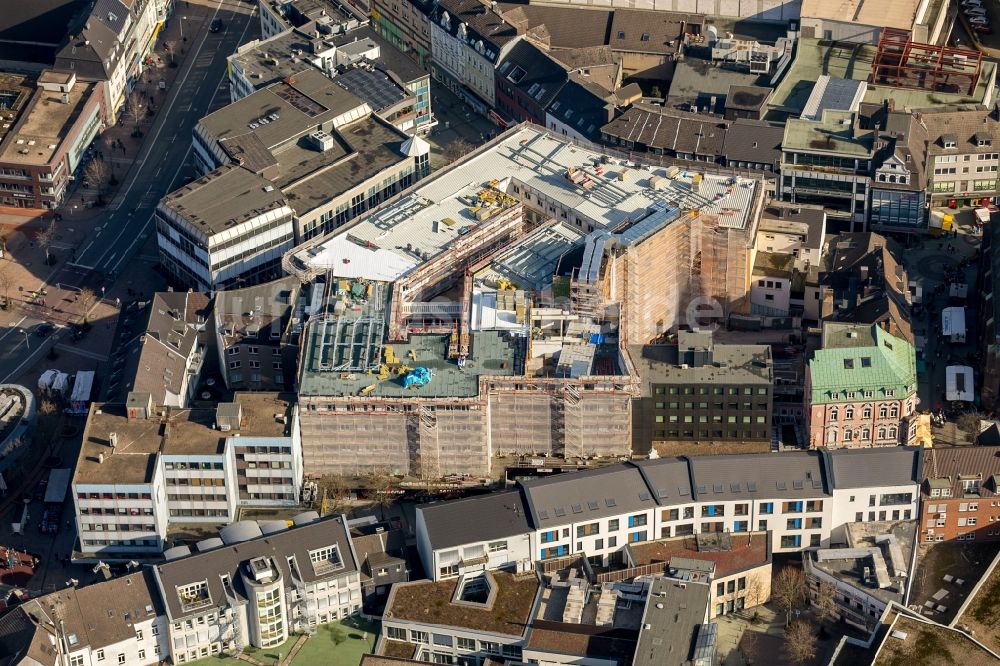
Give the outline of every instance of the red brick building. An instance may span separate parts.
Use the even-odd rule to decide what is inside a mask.
[[[936,448],[925,450],[923,464],[924,478],[921,485],[921,508],[920,541],[925,542],[952,541],[1000,541],[1000,468],[1000,446],[982,447]]]

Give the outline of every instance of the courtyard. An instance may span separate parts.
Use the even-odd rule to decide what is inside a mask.
[[[379,624],[360,617],[352,617],[341,621],[317,627],[315,633],[305,641],[293,656],[289,656],[302,635],[294,634],[283,645],[266,649],[246,648],[241,659],[225,656],[208,657],[191,663],[197,666],[246,666],[250,664],[260,664],[267,666],[282,664],[297,666],[357,666],[363,654],[372,652],[378,636]]]

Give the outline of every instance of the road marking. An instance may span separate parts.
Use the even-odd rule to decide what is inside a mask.
[[[86,357],[101,362],[106,362],[109,358],[108,356],[92,352],[69,345],[61,343],[55,345],[56,349]]]
[[[119,260],[111,268],[110,272],[114,273],[117,272],[121,264],[128,258],[133,248],[140,240],[144,240],[147,236],[147,229],[154,217],[151,214],[143,223],[135,238],[126,249]],[[168,183],[171,187],[175,184],[179,173],[186,165],[189,157],[193,149],[193,144],[189,145],[184,157],[179,164],[172,178]],[[209,108],[219,94],[219,89],[223,81],[228,78],[228,71],[223,73],[212,97],[209,101]],[[252,20],[248,20],[245,25],[238,42],[242,42],[247,30],[252,22]],[[116,242],[124,234],[125,230],[124,228],[113,241]],[[113,257],[104,263],[103,258],[98,262],[103,265],[109,265]]]
[[[161,109],[161,114],[155,133],[144,142],[143,147],[136,159],[137,164],[144,163],[158,140],[168,117],[170,117],[172,108],[180,95],[180,86],[172,86],[170,99],[166,107]],[[188,60],[182,78],[186,82],[191,73],[196,59],[201,56],[209,32],[204,32],[197,48],[197,53],[193,58]],[[127,188],[116,196],[116,200],[123,202],[132,189],[142,170],[142,165],[137,169],[133,169]],[[94,262],[99,265],[104,263],[104,258],[113,245],[128,231],[128,225],[123,225],[117,236],[108,244],[108,249]],[[212,21],[218,14],[221,0],[219,1],[213,14]],[[186,110],[192,109],[190,103]],[[250,22],[244,28],[244,34]]]
[[[155,178],[159,176],[160,172],[162,169],[162,167],[160,167],[154,172],[153,177]]]

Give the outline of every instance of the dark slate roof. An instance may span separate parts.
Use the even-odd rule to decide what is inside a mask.
[[[547,112],[562,122],[573,127],[573,129],[588,139],[595,141],[599,140],[601,127],[608,122],[607,102],[603,98],[600,87],[596,85],[588,86],[576,80],[570,80],[561,89],[556,97],[548,107]]]
[[[457,37],[460,24],[466,25],[466,40],[474,45],[479,41],[483,42],[483,57],[495,64],[498,59],[500,49],[509,42],[517,37],[517,31],[514,26],[506,22],[502,16],[478,0],[441,0],[429,16],[430,21],[445,29],[452,36]],[[448,16],[447,26],[442,25],[442,18],[446,12]]]
[[[774,165],[776,170],[781,161],[781,145],[785,128],[761,121],[742,119],[737,119],[731,123],[727,132],[723,150],[728,162],[740,161]]]
[[[642,511],[655,507],[656,503],[638,468],[630,465],[615,465],[593,470],[588,470],[567,475],[558,475],[521,482],[535,526],[539,529],[575,522],[579,522],[632,512]]]
[[[720,455],[689,457],[694,496],[697,501],[735,501],[741,499],[773,498],[777,500],[813,497],[830,494],[824,483],[822,457],[818,451],[781,453],[779,458],[771,454]]]
[[[613,14],[610,10],[576,6],[547,6],[531,4],[519,4],[503,2],[499,4],[503,13],[515,12],[517,16],[525,16],[531,28],[544,25],[549,33],[550,45],[554,47],[574,48],[606,45]]]
[[[532,531],[527,506],[519,490],[508,490],[453,501],[428,504],[417,508],[423,517],[427,534],[435,549],[446,548],[463,544],[504,538]]]
[[[525,95],[532,98],[544,109],[550,104],[568,79],[568,72],[545,52],[527,40],[521,40],[513,46],[497,67],[497,76],[518,89]]]
[[[722,156],[728,121],[703,114],[690,113],[657,107],[636,104],[620,116],[602,127],[601,131],[605,134],[648,147],[660,149],[669,154],[691,154],[711,157],[716,159]]]
[[[651,492],[659,504],[666,505],[685,503],[692,501],[692,492],[688,464],[686,460],[681,458],[665,458],[664,459],[637,461],[633,463],[639,470]]]
[[[651,10],[625,9],[618,8],[614,12],[608,44],[616,51],[622,51],[661,54],[675,53],[682,37],[685,24],[691,22],[691,15]]]
[[[154,567],[154,573],[161,590],[168,616],[172,621],[189,615],[204,614],[207,609],[222,606],[227,603],[220,576],[228,574],[233,582],[233,588],[236,594],[246,598],[246,593],[242,586],[240,568],[253,558],[268,557],[290,585],[291,575],[287,558],[294,555],[302,581],[306,583],[333,579],[359,570],[348,532],[340,516],[334,516],[278,532],[165,562]],[[176,588],[206,580],[213,605],[190,611],[183,611]],[[336,544],[344,566],[328,574],[317,575],[310,560],[309,551]]]
[[[96,0],[94,7],[90,15],[91,20],[97,20],[107,26],[110,30],[116,34],[121,35],[125,27],[126,19],[129,14],[129,9],[119,0]]]
[[[922,482],[922,448],[901,446],[873,449],[850,449],[824,450],[823,454],[827,461],[832,488],[858,488],[880,486],[896,486]]]

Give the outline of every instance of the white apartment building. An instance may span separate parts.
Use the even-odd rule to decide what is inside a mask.
[[[58,664],[62,666],[142,666],[162,663],[168,652],[166,621],[149,572],[140,572],[79,588],[71,587],[38,597],[16,606],[0,620],[0,643],[6,653],[5,657],[16,656],[12,663],[27,664]]]
[[[728,533],[770,532],[772,552],[793,552],[843,543],[846,523],[916,519],[921,464],[918,449],[895,447],[875,450],[840,450],[679,458],[642,461],[520,482],[517,490],[490,496],[418,507],[416,525],[417,546],[428,575],[436,581],[485,569],[528,570],[533,562],[582,554],[604,564],[626,544],[700,533]],[[468,517],[474,515],[485,517],[470,525]]]
[[[475,0],[446,0],[436,5],[428,17],[431,29],[432,74],[482,115],[488,115],[496,104],[495,68],[514,44],[521,38],[516,27],[506,22],[499,13]]]
[[[284,521],[234,523],[221,531],[219,537],[199,542],[194,553],[186,545],[165,552],[166,562],[153,567],[156,586],[165,608],[170,660],[177,665],[213,655],[240,650],[248,646],[267,648],[283,644],[291,634],[347,617],[361,611],[362,599],[359,566],[344,517],[336,516],[320,520],[315,512],[298,515],[289,529]]]
[[[104,81],[103,117],[106,125],[110,125],[118,118],[126,98],[145,69],[144,58],[152,50],[159,25],[168,7],[158,0],[136,0],[127,4],[119,0],[96,0],[82,30],[56,55],[55,66],[59,70],[73,70],[82,81]]]
[[[162,552],[171,522],[219,524],[234,521],[239,506],[295,506],[301,493],[302,461],[296,409],[289,396],[257,392],[237,395],[236,402],[220,404],[217,409],[180,409],[155,406],[149,394],[130,393],[126,404],[94,404],[90,410],[73,482],[75,516],[81,547],[79,559],[124,559],[152,557]]]

